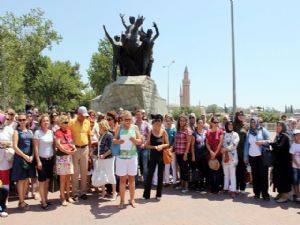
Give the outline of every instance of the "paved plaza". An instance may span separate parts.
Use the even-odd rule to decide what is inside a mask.
[[[251,188],[247,188],[247,193],[242,195],[237,196],[234,200],[223,194],[216,195],[192,191],[186,194],[182,194],[171,187],[168,187],[163,190],[163,197],[159,202],[154,198],[147,200],[142,199],[142,189],[138,188],[136,194],[137,204],[137,208],[133,208],[127,204],[125,208],[120,210],[116,206],[119,201],[111,202],[100,200],[97,193],[90,194],[88,200],[81,200],[78,203],[70,204],[66,207],[61,206],[58,199],[59,193],[50,194],[52,204],[48,211],[41,210],[39,200],[28,200],[30,207],[29,211],[23,212],[17,209],[17,201],[10,201],[8,211],[10,215],[6,218],[0,218],[0,225],[63,225],[67,224],[78,225],[84,224],[141,225],[151,225],[155,224],[164,225],[181,225],[185,224],[190,225],[194,224],[201,225],[257,225],[261,224],[268,225],[295,225],[300,223],[300,204],[290,202],[282,204],[275,203],[273,199],[268,202],[261,199],[254,200]],[[126,196],[128,200],[129,194],[127,190]],[[156,194],[152,191],[152,198]],[[275,193],[270,193],[275,197]]]

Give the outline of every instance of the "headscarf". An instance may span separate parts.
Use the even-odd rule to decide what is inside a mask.
[[[229,133],[233,132],[233,128],[232,130],[229,130],[229,125],[232,124],[233,126],[233,122],[229,120],[229,122],[228,120],[225,124],[225,129],[227,133]]]
[[[260,127],[259,123],[259,119],[256,117],[252,117],[250,120],[250,126],[249,133],[253,135],[254,136],[258,135],[257,134],[257,131]],[[255,121],[256,127],[254,128],[252,128],[251,123],[253,121]]]
[[[283,134],[287,134],[287,126],[285,122],[283,121],[279,121],[275,124],[278,125],[279,123],[282,127],[282,129],[280,133],[276,134],[276,136],[274,142],[280,141],[279,140],[282,136]]]

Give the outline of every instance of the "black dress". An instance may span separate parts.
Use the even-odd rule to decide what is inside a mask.
[[[164,165],[163,160],[163,151],[159,151],[155,150],[152,149],[150,153],[149,169],[146,182],[145,183],[145,187],[143,197],[147,199],[149,199],[151,190],[152,181],[156,166],[158,166],[158,177],[157,188],[156,197],[159,198],[162,196],[163,178]],[[150,145],[155,146],[161,145],[164,144],[163,135],[159,137],[155,136],[151,131],[150,141]]]
[[[273,149],[273,154],[274,160],[272,174],[273,172],[273,177],[272,179],[274,187],[275,190],[276,188],[278,193],[287,193],[291,191],[292,179],[292,163],[291,156],[289,152],[290,144],[288,135],[284,133],[282,133],[277,135],[274,141],[271,145]]]

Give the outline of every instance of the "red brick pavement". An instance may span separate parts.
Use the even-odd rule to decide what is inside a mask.
[[[48,211],[41,210],[38,200],[28,200],[30,207],[30,211],[22,212],[17,209],[17,201],[9,202],[8,208],[9,217],[5,218],[0,218],[0,225],[61,225],[70,224],[75,225],[88,224],[139,225],[181,225],[186,224],[190,225],[194,224],[199,225],[251,225],[255,224],[272,225],[295,225],[300,223],[300,205],[292,202],[281,204],[274,203],[274,200],[267,202],[261,199],[257,200],[253,199],[252,190],[248,188],[246,194],[237,196],[234,200],[224,194],[216,195],[191,191],[187,194],[182,194],[178,191],[168,187],[163,190],[164,194],[160,202],[152,198],[149,200],[142,200],[142,189],[137,189],[136,197],[137,199],[137,208],[133,208],[126,204],[126,208],[121,210],[116,207],[119,199],[114,202],[106,202],[102,200],[98,200],[98,194],[91,194],[87,201],[82,200],[78,203],[70,204],[66,207],[60,206],[58,198],[59,192],[50,195],[52,203]],[[155,196],[154,190],[151,196]],[[126,196],[128,199],[128,191]]]

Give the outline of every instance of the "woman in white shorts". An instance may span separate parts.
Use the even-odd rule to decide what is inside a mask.
[[[132,207],[136,207],[134,198],[135,192],[135,177],[137,173],[138,164],[137,155],[137,149],[136,145],[140,145],[142,141],[141,136],[139,130],[137,126],[133,125],[132,114],[128,111],[124,111],[122,114],[122,123],[115,134],[113,144],[120,144],[120,150],[119,154],[116,158],[116,175],[118,175],[120,179],[120,185],[119,189],[120,193],[120,201],[119,208],[124,208],[125,190],[126,183],[128,175],[128,178],[130,194],[130,199],[129,203],[130,203]]]

